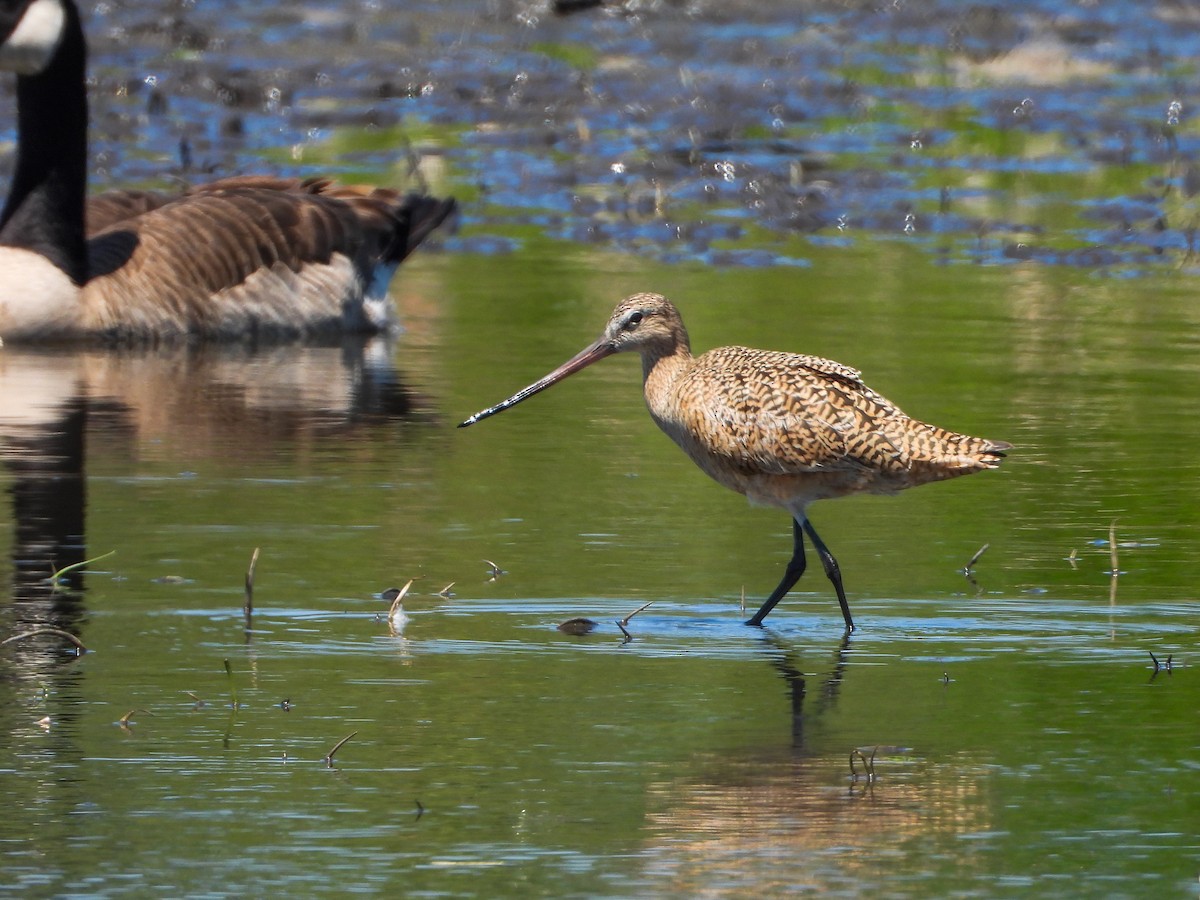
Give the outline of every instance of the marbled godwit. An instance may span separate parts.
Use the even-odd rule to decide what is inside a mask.
[[[396,266],[456,209],[453,201],[362,186],[338,186],[328,179],[228,178],[193,188],[178,196],[139,191],[109,193],[86,200],[88,110],[85,77],[86,45],[74,0],[0,0],[0,69],[17,72],[18,142],[13,183],[0,218],[0,340],[55,340],[98,337],[150,339],[181,335],[234,338],[341,330],[374,331],[389,326],[387,287]]]
[[[811,502],[858,493],[895,493],[902,489],[996,467],[1011,444],[962,435],[914,420],[864,384],[858,371],[834,361],[811,356],[733,346],[714,349],[694,358],[681,316],[671,301],[657,294],[640,293],[619,302],[600,338],[554,371],[499,404],[468,417],[459,427],[471,425],[522,401],[591,364],[617,352],[638,351],[642,357],[645,399],[652,418],[711,478],[757,503],[785,508],[793,517],[794,549],[782,580],[747,624],[758,626],[799,579],[805,568],[803,534],[808,534],[834,587],[848,632],[854,628],[838,564],[806,515]]]

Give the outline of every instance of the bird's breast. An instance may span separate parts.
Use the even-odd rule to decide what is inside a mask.
[[[79,327],[81,314],[79,289],[65,273],[44,256],[27,248],[0,246],[0,340],[17,341],[71,336]]]

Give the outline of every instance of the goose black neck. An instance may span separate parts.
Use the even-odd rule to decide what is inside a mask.
[[[18,157],[12,187],[0,219],[0,244],[32,250],[46,257],[80,285],[86,280],[85,213],[88,115],[85,78],[86,50],[79,14],[70,0],[62,0],[66,16],[62,39],[54,58],[40,74],[17,76],[18,124]]]

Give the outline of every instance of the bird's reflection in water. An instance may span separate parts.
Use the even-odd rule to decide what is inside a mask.
[[[798,666],[794,650],[773,631],[767,631],[763,637],[763,644],[773,648],[778,652],[771,654],[771,663],[787,685],[791,703],[792,749],[795,754],[802,755],[806,752],[805,726],[809,718],[817,720],[836,704],[845,675],[851,641],[851,633],[845,633],[833,655],[832,665],[828,672],[821,674],[805,674]],[[805,709],[808,698],[808,679],[820,678],[814,709]]]
[[[829,656],[801,654],[770,630],[762,637],[768,661],[786,685],[788,704],[779,713],[791,717],[790,740],[775,747],[754,746],[688,765],[689,777],[652,783],[648,789],[647,836],[642,852],[647,877],[681,895],[701,895],[716,883],[727,893],[790,894],[801,884],[808,891],[863,895],[887,889],[878,879],[906,842],[916,839],[955,844],[961,835],[988,830],[990,813],[979,772],[961,764],[936,765],[919,757],[919,750],[880,747],[875,780],[867,780],[861,762],[852,776],[849,760],[857,746],[852,735],[887,741],[876,723],[846,724],[848,711],[839,709],[844,683],[855,678],[853,636],[844,637]]]
[[[163,441],[186,444],[191,455],[218,458],[262,458],[300,439],[315,442],[382,421],[407,423],[435,416],[430,404],[407,387],[393,363],[393,343],[381,338],[362,338],[327,345],[219,346],[176,346],[129,349],[83,348],[0,348],[0,456],[13,508],[12,601],[3,617],[1,638],[38,626],[57,627],[79,636],[86,580],[82,569],[73,569],[55,583],[50,575],[89,558],[85,531],[87,446],[89,439],[150,446]],[[21,655],[39,647],[61,660],[61,643],[37,639]]]
[[[9,490],[13,513],[12,584],[9,632],[16,632],[40,625],[51,625],[77,634],[80,611],[75,598],[83,586],[81,569],[69,569],[84,560],[85,489],[83,464],[87,410],[80,398],[69,399],[54,419],[39,427],[11,429],[0,448],[11,478]],[[53,572],[68,569],[59,580],[52,579]]]

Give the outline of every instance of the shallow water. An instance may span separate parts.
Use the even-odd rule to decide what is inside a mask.
[[[1109,134],[1114,117],[1155,123],[1175,83],[1131,62],[1152,38],[1166,74],[1191,45],[1160,13],[1108,25],[1111,10],[1077,7],[1071,58],[1107,62],[1099,81],[1038,87],[1036,124],[981,138],[1003,96],[1011,114],[1030,88],[925,80],[909,48],[939,46],[931,25],[811,5],[799,37],[769,10],[739,22],[702,7],[528,22],[529,8],[501,4],[404,23],[372,6],[238,13],[264,37],[256,56],[216,3],[180,15],[229,39],[191,52],[134,25],[151,13],[114,6],[90,14],[99,27],[97,145],[120,184],[165,177],[185,120],[216,124],[212,97],[171,87],[172,65],[242,70],[247,84],[308,70],[321,38],[343,40],[324,81],[294,89],[330,117],[310,136],[311,106],[243,104],[244,134],[210,158],[304,173],[324,161],[382,180],[397,150],[353,117],[387,109],[414,139],[435,187],[466,199],[461,232],[407,262],[393,289],[406,330],[394,339],[319,346],[1,351],[0,446],[9,511],[0,522],[0,578],[12,586],[0,632],[51,622],[83,639],[86,655],[47,635],[0,646],[1,893],[115,896],[378,893],[441,896],[735,896],[813,891],[850,896],[1133,896],[1195,892],[1200,761],[1191,663],[1196,645],[1198,312],[1186,241],[1162,190],[1193,140],[1186,113],[1170,147],[1148,129],[1127,128],[1133,159],[1101,162],[1073,135]],[[728,342],[816,353],[862,368],[870,384],[920,418],[1018,445],[1002,469],[888,498],[855,498],[813,507],[814,522],[840,559],[859,630],[846,641],[827,581],[811,570],[758,632],[739,623],[777,580],[790,552],[789,522],[709,483],[648,420],[633,359],[615,358],[468,432],[454,424],[547,371],[593,339],[619,296],[656,288],[679,302],[697,350]],[[714,70],[752,96],[770,67],[783,104],[812,107],[801,141],[820,150],[831,193],[811,226],[780,225],[738,172],[751,162],[784,178],[772,200],[809,193],[785,178],[794,155],[733,120],[722,157],[739,162],[731,182],[705,158],[668,152],[694,128],[719,131],[711,107],[677,104],[680,62],[699,32],[713,36]],[[547,117],[534,88],[574,77],[562,53],[600,37],[604,64],[581,62],[601,90],[640,83],[642,111],[603,98],[580,101],[595,143],[534,142]],[[426,98],[367,102],[410,31],[410,49],[444,85]],[[668,190],[716,194],[679,221],[610,165],[639,146]],[[943,164],[894,164],[896,134],[911,157],[910,115],[882,111],[895,94],[918,110],[948,109],[921,147],[942,146]],[[102,88],[129,63],[158,70],[174,117],[140,117],[145,97]],[[907,214],[940,208],[937,171],[961,172],[977,211],[905,231]],[[1036,4],[1012,25],[968,33],[963,59],[1016,46],[1056,4]],[[402,632],[389,628],[380,591],[412,580]],[[854,66],[855,118],[837,123],[833,90]],[[1151,212],[1097,232],[1086,211]],[[50,570],[114,551],[50,590]],[[257,547],[253,617],[244,617],[244,573]],[[555,626],[580,615],[598,626],[576,638]],[[816,45],[842,62],[795,60]],[[643,124],[675,109],[661,135]],[[970,579],[961,569],[987,543]]]
[[[886,315],[846,328],[845,295],[808,298],[802,327],[771,296],[792,273],[761,269],[736,277],[601,257],[573,263],[570,254],[416,259],[399,292],[408,332],[392,346],[64,353],[5,350],[4,383],[62,381],[66,414],[9,426],[7,485],[24,503],[3,530],[11,579],[21,570],[5,630],[48,619],[76,631],[92,651],[76,659],[54,638],[5,646],[5,874],[31,893],[151,894],[402,890],[430,894],[718,895],[815,889],[836,893],[1105,895],[1178,890],[1195,879],[1197,757],[1189,659],[1194,648],[1195,464],[1185,456],[1164,465],[1164,448],[1189,446],[1191,354],[1184,338],[1151,344],[1095,310],[1104,294],[1081,293],[1061,306],[1120,369],[1081,376],[1062,363],[1081,343],[1032,339],[1030,321],[1010,309],[1011,272],[974,269],[970,303],[948,316],[945,301],[911,306],[907,340],[891,345]],[[794,330],[798,346],[866,364],[870,382],[933,420],[1012,439],[1020,446],[1001,470],[899,496],[817,505],[815,519],[842,562],[860,631],[843,642],[838,609],[820,572],[809,573],[759,632],[745,628],[741,610],[773,585],[791,547],[786,519],[712,486],[654,429],[638,399],[636,364],[620,357],[468,432],[452,427],[460,417],[546,370],[592,337],[622,279],[698,299],[686,312],[698,347],[723,338],[762,344]],[[54,458],[83,437],[84,491],[32,469],[53,434]],[[117,551],[51,598],[43,581],[51,562]],[[378,591],[413,578],[402,634],[391,633]],[[604,284],[563,302],[559,279],[529,276],[570,266]],[[901,268],[915,289],[942,276],[917,253]],[[1189,304],[1160,309],[1163,334],[1186,336]],[[243,619],[243,572],[259,547],[251,627]],[[589,636],[567,637],[555,625],[581,615],[598,623]],[[1180,387],[1146,398],[1137,370]],[[1109,524],[1116,518],[1120,577],[1110,577]],[[616,623],[650,600],[625,642]],[[960,570],[984,542],[990,544],[969,581]],[[322,757],[353,732],[328,769]],[[1174,670],[1152,673],[1151,652]],[[84,548],[69,536],[83,522]]]

